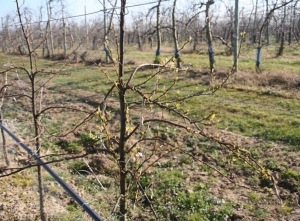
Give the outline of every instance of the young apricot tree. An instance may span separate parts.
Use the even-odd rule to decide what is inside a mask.
[[[210,6],[214,4],[214,0],[209,0],[208,2],[207,0],[205,13],[206,17],[206,33],[208,48],[209,62],[210,66],[210,70],[212,73],[215,67],[215,64],[213,43],[213,39],[211,27],[211,23],[210,18],[211,20],[210,13]]]
[[[185,141],[180,139],[183,134],[199,138],[203,137],[218,144],[224,151],[224,156],[244,162],[261,174],[271,180],[274,179],[269,171],[260,166],[248,151],[219,137],[205,132],[204,127],[215,123],[215,113],[211,113],[200,119],[192,119],[188,114],[188,110],[184,107],[190,100],[195,99],[203,95],[213,95],[224,85],[233,72],[234,66],[224,80],[217,86],[208,90],[198,90],[187,93],[180,93],[179,89],[178,70],[173,62],[174,56],[162,64],[143,64],[136,67],[129,75],[125,75],[124,57],[125,9],[127,0],[122,0],[120,14],[118,64],[116,71],[117,75],[111,75],[101,68],[102,71],[113,85],[106,95],[97,113],[99,120],[99,135],[103,141],[97,151],[104,151],[116,164],[119,172],[111,174],[118,183],[119,191],[116,204],[112,213],[116,213],[116,208],[120,208],[116,214],[120,221],[126,221],[128,216],[137,218],[134,208],[141,208],[141,211],[149,209],[156,219],[167,219],[166,214],[161,211],[161,204],[154,199],[159,196],[153,196],[153,185],[152,181],[143,182],[155,165],[183,153],[195,161],[199,161],[226,177],[225,172],[221,169],[217,169],[209,163],[203,162],[200,157],[188,152],[185,147]],[[112,119],[107,98],[114,93],[118,94],[118,102],[119,106],[115,114],[116,118]],[[163,205],[165,211],[172,205]],[[176,190],[171,190],[170,194],[176,195]]]
[[[258,42],[256,60],[256,71],[260,71],[261,58],[262,54],[262,49],[264,45],[270,41],[268,41],[265,43],[263,42],[262,37],[265,30],[267,28],[270,21],[275,11],[283,7],[284,7],[294,1],[292,0],[288,1],[287,1],[280,4],[275,3],[270,11],[269,10],[259,30]],[[277,54],[278,56],[282,55],[283,51],[284,43],[284,31],[282,34],[281,42],[278,54]]]
[[[40,157],[43,150],[43,134],[48,130],[44,128],[41,119],[45,114],[54,110],[68,110],[72,112],[81,112],[83,111],[72,107],[54,104],[54,105],[44,103],[47,91],[47,86],[52,79],[64,68],[68,65],[65,63],[55,70],[51,67],[38,68],[38,62],[37,53],[39,49],[45,42],[48,36],[47,35],[35,45],[33,45],[33,30],[24,21],[24,15],[22,12],[22,7],[17,0],[16,4],[20,27],[22,34],[21,39],[25,46],[28,56],[21,56],[24,55],[20,52],[20,56],[16,56],[16,62],[10,60],[4,69],[0,73],[3,77],[1,83],[1,97],[2,99],[0,107],[0,122],[3,123],[3,114],[1,109],[4,103],[5,99],[12,97],[16,98],[15,100],[24,110],[24,123],[27,127],[32,129],[32,133],[29,135],[32,139],[35,148],[34,152],[37,157]],[[33,159],[29,157],[25,163],[32,164],[19,168],[5,168],[9,172],[5,174],[1,174],[1,177],[8,176],[33,166],[37,167],[38,188],[40,212],[40,219],[43,221],[48,221],[48,216],[45,207],[44,187],[43,183],[42,168],[41,164],[30,162]],[[4,146],[3,150],[7,166],[9,166],[9,160],[6,153],[6,140],[2,130],[1,132]],[[88,119],[92,114],[85,118]],[[10,79],[9,84],[7,79]],[[11,76],[16,74],[18,76]]]

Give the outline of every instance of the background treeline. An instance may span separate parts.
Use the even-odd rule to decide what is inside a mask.
[[[80,44],[80,49],[89,50],[102,50],[106,41],[113,45],[115,41],[115,35],[118,31],[118,27],[113,24],[117,22],[118,1],[100,1],[98,7],[99,11],[92,15],[72,15],[67,9],[65,0],[49,0],[46,5],[41,5],[39,12],[28,8],[22,8],[22,15],[25,22],[26,31],[30,34],[30,43],[32,48],[42,46],[42,56],[51,58],[54,54],[65,53],[70,49],[74,50]],[[239,30],[247,33],[247,40],[252,43],[261,41],[269,43],[281,41],[282,35],[289,44],[293,41],[299,41],[300,17],[298,1],[256,1],[252,3],[240,4],[239,17]],[[157,5],[146,3],[130,8],[126,25],[125,44],[137,45],[141,51],[144,45],[156,46],[157,42]],[[198,44],[207,43],[205,6],[208,2],[190,1],[176,6],[176,31],[179,42],[183,42],[192,37],[193,50],[197,50]],[[207,1],[212,3],[210,23],[214,40],[219,41],[231,47],[234,36],[233,32],[235,15],[234,1]],[[0,41],[3,52],[27,54],[27,50],[24,43],[24,39],[17,15],[10,14],[2,18]],[[161,43],[173,42],[173,30],[172,21],[173,1],[160,1],[160,21]],[[264,27],[262,35],[259,34],[263,25]],[[281,7],[284,3],[290,3]],[[270,14],[273,9],[277,9]]]

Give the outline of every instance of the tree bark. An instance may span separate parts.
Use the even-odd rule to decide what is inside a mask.
[[[238,69],[238,51],[239,29],[239,0],[235,0],[235,12],[234,29],[234,45],[233,43],[234,49],[234,66],[236,72]]]
[[[283,30],[281,36],[281,41],[279,49],[277,56],[282,56],[284,49],[285,34],[285,33]]]
[[[38,73],[34,70],[33,53],[34,52],[30,47],[29,36],[26,32],[23,23],[19,5],[18,0],[16,0],[17,9],[18,13],[19,21],[21,25],[21,28],[25,43],[26,46],[29,54],[29,67],[28,76],[30,80],[31,86],[30,91],[31,89],[30,103],[31,101],[31,111],[33,119],[34,133],[34,138],[37,156],[41,155],[40,154],[41,143],[40,138],[41,132],[40,134],[39,122],[39,118],[37,113],[36,102],[36,93],[37,93],[35,84],[36,78],[36,73]],[[43,221],[47,221],[48,219],[44,204],[44,192],[42,174],[42,167],[43,166],[39,165],[37,166],[38,172],[37,170],[38,182],[39,199],[40,205],[40,212],[41,220]]]
[[[174,47],[174,51],[175,55],[174,55],[176,60],[177,66],[177,68],[181,68],[181,60],[179,51],[178,46],[177,30],[176,27],[176,15],[175,17],[176,9],[176,4],[177,0],[174,0],[172,15],[172,21],[173,31]]]
[[[211,28],[210,19],[210,7],[213,3],[214,5],[214,0],[209,0],[206,4],[206,11],[205,9],[206,15],[206,32],[208,47],[209,60],[210,66],[210,70],[212,73],[215,67],[214,66],[215,61],[214,58],[213,40]]]
[[[126,193],[126,163],[125,158],[126,153],[125,149],[126,137],[126,125],[127,121],[126,110],[126,101],[125,97],[126,87],[123,82],[124,68],[124,37],[125,29],[124,31],[125,16],[125,12],[126,0],[121,0],[120,23],[120,39],[119,54],[120,52],[119,59],[119,82],[118,82],[120,109],[121,120],[120,125],[121,123],[120,134],[119,151],[120,183],[120,216],[119,221],[126,221],[126,217],[127,209],[126,202],[127,198]]]
[[[47,25],[49,32],[48,30],[50,37],[50,48],[51,52],[50,57],[53,57],[54,53],[54,47],[53,38],[53,34],[51,26],[51,4],[50,6],[51,1],[50,0],[47,4],[48,21],[48,25]],[[49,51],[49,46],[48,49]]]
[[[112,12],[111,13],[110,19],[109,20],[109,24],[107,28],[106,15],[106,8],[105,4],[106,0],[103,0],[104,14],[104,49],[106,56],[106,63],[110,62],[109,61],[113,62],[113,60],[112,56],[108,47],[108,37],[109,33],[111,30],[112,23],[113,17],[117,2],[117,0],[116,0],[114,5],[113,8],[114,8]]]
[[[139,50],[142,51],[143,49],[143,44],[141,38],[140,30],[140,26],[138,24],[137,31],[137,38]]]
[[[257,27],[256,28],[257,23],[256,25],[257,20],[256,22],[257,18],[257,14],[258,4],[258,0],[256,0],[255,12],[253,25],[252,36],[252,40],[254,44],[256,41],[256,36],[257,38],[256,34],[258,33],[256,33]]]
[[[157,40],[157,48],[156,52],[155,63],[160,63],[160,59],[159,57],[161,53],[161,26],[160,22],[161,24],[160,17],[160,10],[161,0],[159,0],[157,7],[157,19],[156,24]]]
[[[64,57],[66,57],[67,53],[67,46],[66,41],[67,43],[66,34],[66,25],[64,13],[65,13],[64,10],[64,6],[62,1],[61,0],[62,14],[63,30],[63,45]]]

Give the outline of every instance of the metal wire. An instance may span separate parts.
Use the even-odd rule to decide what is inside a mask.
[[[86,202],[72,189],[45,163],[42,159],[26,145],[17,138],[12,132],[7,129],[4,125],[0,124],[0,127],[10,136],[22,147],[31,155],[36,159],[39,164],[41,164],[46,171],[59,183],[80,206],[96,221],[101,221],[103,220],[93,209],[89,207],[88,203]]]

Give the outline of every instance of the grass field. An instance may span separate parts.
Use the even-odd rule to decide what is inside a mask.
[[[283,202],[279,204],[273,190],[274,186],[264,177],[229,151],[221,146],[204,137],[198,137],[160,125],[154,132],[166,140],[180,143],[181,147],[180,151],[171,150],[140,177],[139,183],[145,192],[140,191],[139,187],[128,180],[130,190],[129,199],[130,210],[128,215],[130,220],[155,220],[148,201],[144,199],[145,194],[151,197],[154,209],[161,220],[273,220],[288,219],[295,220],[299,219],[300,177],[300,129],[300,91],[299,49],[296,45],[286,46],[283,57],[276,57],[277,44],[264,47],[260,74],[255,71],[255,46],[246,44],[241,47],[238,72],[231,73],[232,57],[226,55],[224,46],[216,46],[216,71],[211,74],[208,70],[208,61],[205,45],[201,45],[196,52],[192,53],[188,44],[182,51],[183,70],[165,69],[140,89],[146,94],[150,94],[157,88],[154,98],[162,95],[167,88],[176,83],[168,92],[167,100],[175,100],[199,91],[203,94],[181,103],[170,103],[193,119],[203,121],[214,112],[215,117],[211,126],[201,124],[202,129],[213,135],[237,144],[241,149],[245,149],[258,163],[276,175],[279,194]],[[55,111],[45,113],[41,120],[44,128],[43,137],[43,154],[78,154],[86,152],[93,140],[90,136],[99,133],[99,120],[95,118],[86,123],[70,134],[61,138],[55,136],[62,134],[74,127],[91,112],[97,110],[105,95],[116,79],[118,66],[113,64],[87,65],[83,62],[76,63],[68,61],[51,61],[38,57],[36,63],[39,69],[45,68],[38,78],[39,83],[51,78],[45,87],[41,106],[67,105],[82,111]],[[117,168],[112,158],[97,153],[84,158],[50,165],[104,217],[109,220],[116,220],[116,214],[112,210],[118,200],[116,174]],[[0,184],[4,186],[0,201],[5,202],[0,210],[0,217],[14,219],[17,212],[32,217],[38,217],[36,186],[35,167],[14,175],[0,180]],[[44,175],[47,199],[46,206],[52,205],[54,211],[49,211],[49,215],[54,220],[88,220],[87,215],[55,184],[50,176]],[[32,129],[26,98],[17,98],[15,103],[10,97],[5,99],[2,109],[5,122],[30,145]],[[138,51],[135,45],[125,47],[125,74],[124,81],[126,81],[136,66],[146,63],[153,63],[155,52],[147,47],[142,51]],[[1,71],[11,66],[24,66],[29,69],[28,57],[0,54]],[[112,132],[118,133],[118,94],[116,90],[109,96],[108,108],[111,113]],[[29,81],[24,72],[10,71],[7,79],[26,91]],[[135,77],[133,83],[137,84],[145,80],[158,69],[141,69]],[[14,153],[9,154],[14,167],[27,157],[18,152]],[[132,108],[131,113],[133,124],[138,122],[143,109],[141,104],[139,108]],[[162,60],[168,60],[173,53],[172,48],[165,45],[162,51]],[[126,98],[128,103],[141,102],[140,98],[134,93],[129,93]],[[89,163],[100,181],[101,185],[88,171],[85,160]],[[98,52],[88,52],[90,61],[99,58]],[[230,74],[229,79],[218,91],[211,93]],[[129,155],[128,167],[134,166],[133,156]],[[176,119],[175,115],[164,113],[167,119]],[[59,156],[49,156],[47,160],[59,159]],[[16,199],[21,203],[16,209]],[[103,61],[103,51],[99,54]],[[26,207],[30,201],[32,207]],[[24,188],[23,194],[18,193]],[[8,187],[13,183],[13,189]]]

